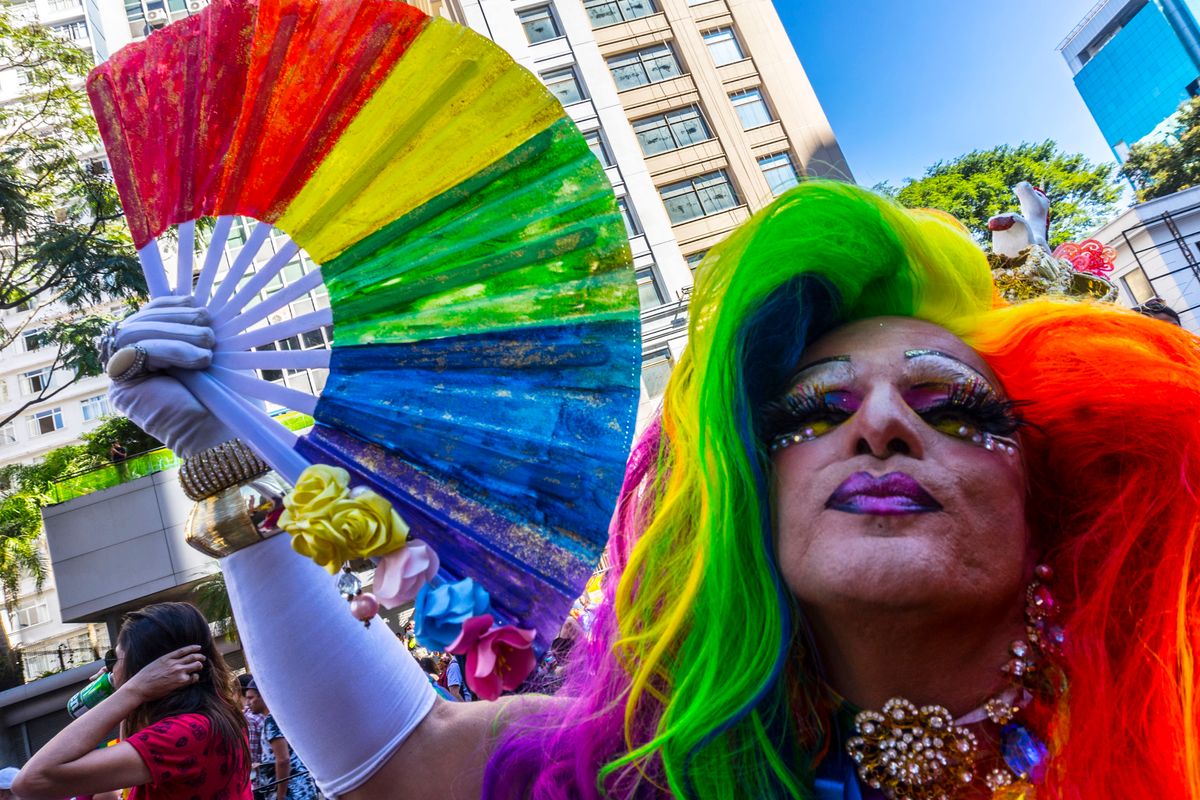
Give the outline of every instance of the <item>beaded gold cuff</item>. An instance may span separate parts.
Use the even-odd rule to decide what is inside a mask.
[[[270,466],[240,440],[235,439],[188,457],[179,470],[179,478],[185,494],[194,501],[200,501],[213,496],[226,489],[243,483],[270,471]]]

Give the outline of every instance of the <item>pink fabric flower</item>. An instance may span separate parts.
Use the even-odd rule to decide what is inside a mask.
[[[413,600],[421,587],[437,574],[440,563],[436,552],[422,541],[410,539],[405,546],[382,557],[376,566],[373,583],[375,596],[381,604],[388,608],[394,608]]]
[[[536,667],[536,657],[531,647],[537,632],[512,626],[493,627],[493,616],[486,614],[468,619],[463,625],[462,633],[448,648],[451,653],[466,654],[467,669],[465,678],[468,686],[475,695],[488,700],[496,700],[502,692],[516,689]]]

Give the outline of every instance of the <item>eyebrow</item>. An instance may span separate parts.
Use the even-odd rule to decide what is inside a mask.
[[[841,356],[836,356],[820,359],[809,363],[797,369],[793,376],[795,377],[809,370],[822,365],[833,363],[851,363],[851,357],[846,354]]]
[[[932,357],[939,358],[951,361],[976,375],[990,386],[993,381],[976,368],[956,357],[942,351],[930,349],[918,349],[904,352],[905,358],[909,360],[924,357]]]

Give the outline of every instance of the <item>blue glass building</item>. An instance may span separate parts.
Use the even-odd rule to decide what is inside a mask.
[[[1130,146],[1151,135],[1161,135],[1165,123],[1183,101],[1196,94],[1200,68],[1200,29],[1197,25],[1200,0],[1106,0],[1097,5],[1058,48],[1071,68],[1076,86],[1117,159],[1124,160]]]

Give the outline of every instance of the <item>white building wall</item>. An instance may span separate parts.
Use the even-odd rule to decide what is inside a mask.
[[[1155,295],[1180,314],[1184,327],[1193,332],[1200,333],[1200,186],[1134,206],[1094,232],[1091,237],[1114,249],[1116,253],[1113,281],[1118,286],[1121,304],[1132,307]],[[1167,222],[1168,216],[1175,230]]]

